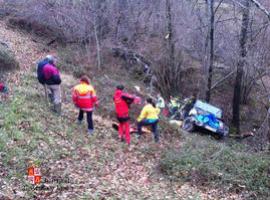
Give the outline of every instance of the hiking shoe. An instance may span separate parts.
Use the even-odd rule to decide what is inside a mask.
[[[56,114],[60,116],[61,114],[61,103],[57,103],[59,104],[54,104],[53,109],[53,110]]]
[[[77,120],[76,124],[77,123],[79,125],[83,124],[82,123],[82,120]]]
[[[93,135],[94,131],[93,129],[88,129],[88,133],[89,135]]]

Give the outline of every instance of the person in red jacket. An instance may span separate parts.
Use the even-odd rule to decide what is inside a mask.
[[[8,93],[8,89],[5,85],[5,84],[0,82],[0,92],[3,93]]]
[[[76,85],[73,90],[72,97],[75,106],[79,108],[78,122],[80,125],[83,119],[84,112],[87,112],[88,132],[89,134],[93,134],[94,128],[92,116],[92,113],[94,109],[98,104],[96,93],[93,87],[90,83],[90,79],[86,76],[83,76],[80,80],[80,84]]]
[[[135,103],[139,103],[140,101],[140,99],[139,98],[124,92],[123,93],[124,87],[125,86],[121,85],[117,86],[117,87],[113,97],[115,106],[116,116],[119,122],[118,133],[119,131],[119,139],[120,137],[121,141],[125,141],[124,140],[123,136],[125,132],[125,139],[128,145],[130,144],[130,130],[129,119],[130,121],[129,112],[129,107],[133,102]]]

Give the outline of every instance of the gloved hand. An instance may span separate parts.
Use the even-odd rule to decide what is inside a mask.
[[[141,102],[141,98],[136,96],[134,99],[134,103],[137,104],[139,104],[140,106]]]
[[[99,105],[99,103],[98,100],[95,104],[95,108],[96,106],[98,109]]]

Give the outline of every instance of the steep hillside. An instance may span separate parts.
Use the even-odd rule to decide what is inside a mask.
[[[51,111],[45,100],[42,87],[36,81],[34,68],[36,61],[47,54],[41,44],[33,41],[30,36],[15,30],[7,29],[4,23],[0,21],[0,34],[15,53],[21,67],[20,71],[9,74],[7,78],[11,93],[7,101],[0,103],[0,188],[0,199],[191,199],[245,199],[240,195],[235,194],[230,191],[224,192],[218,189],[204,187],[198,187],[194,184],[189,184],[182,181],[174,181],[161,173],[159,164],[162,154],[169,149],[174,149],[178,150],[182,148],[183,137],[181,131],[177,134],[161,133],[161,144],[153,144],[152,134],[145,135],[139,142],[133,134],[131,148],[118,141],[117,132],[111,128],[112,119],[108,113],[97,112],[94,117],[95,127],[95,134],[91,137],[87,135],[85,123],[80,126],[76,124],[77,111],[71,103],[70,90],[77,81],[70,75],[62,73],[63,83],[62,87],[63,95],[63,113],[61,117],[55,116]],[[41,186],[33,187],[27,182],[26,173],[27,168],[32,162],[40,166],[43,180]],[[218,145],[220,143],[210,140]]]
[[[5,119],[1,132],[1,173],[2,195],[9,199],[21,197],[26,198],[54,199],[58,197],[62,199],[71,198],[101,199],[105,198],[120,199],[172,199],[200,197],[204,199],[209,199],[206,195],[194,186],[171,183],[162,176],[157,168],[161,153],[168,147],[179,147],[180,137],[164,141],[158,146],[153,143],[151,135],[146,135],[140,143],[133,135],[131,149],[118,141],[117,134],[111,127],[111,121],[95,116],[96,129],[94,137],[87,136],[85,125],[79,126],[75,124],[76,111],[71,104],[69,98],[65,103],[63,116],[59,118],[51,113],[40,92],[41,88],[35,85],[36,81],[32,75],[22,75],[20,85],[14,91],[13,100],[7,104],[1,104],[1,118]],[[50,180],[41,188],[33,189],[26,183],[26,169],[31,161],[40,165],[43,178]],[[63,85],[67,90],[70,85]]]

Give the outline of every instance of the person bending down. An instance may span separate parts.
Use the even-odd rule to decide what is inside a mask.
[[[124,92],[124,86],[122,85],[118,85],[116,88],[113,99],[114,99],[115,109],[117,119],[119,123],[118,134],[119,132],[119,139],[122,141],[124,141],[124,136],[125,134],[125,139],[128,145],[130,145],[130,127],[129,120],[130,122],[129,112],[129,108],[132,103],[140,103],[140,98],[135,96]]]
[[[158,128],[158,124],[159,118],[158,116],[160,112],[160,108],[156,108],[156,106],[152,98],[148,98],[146,101],[146,104],[142,110],[140,115],[137,120],[138,122],[137,124],[138,132],[139,139],[142,133],[142,127],[145,126],[151,126],[152,128],[152,133],[154,134],[154,138],[155,142],[159,143],[159,136],[157,128]]]

